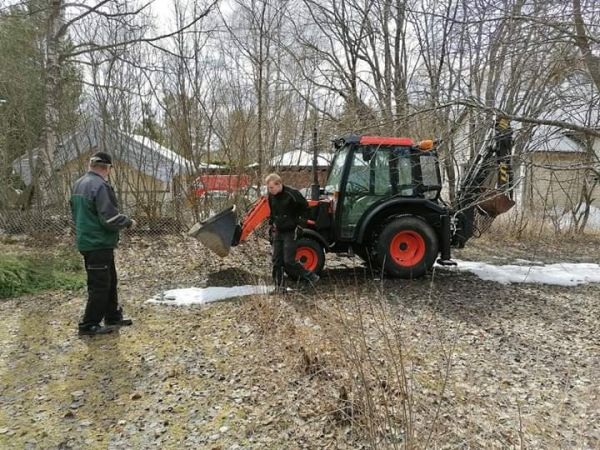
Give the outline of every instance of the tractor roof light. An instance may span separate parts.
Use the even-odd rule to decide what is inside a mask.
[[[434,145],[434,144],[433,140],[423,140],[419,142],[418,145],[419,150],[424,151],[429,151],[433,149]]]

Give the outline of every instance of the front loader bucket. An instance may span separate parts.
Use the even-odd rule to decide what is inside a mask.
[[[236,232],[237,224],[237,216],[234,205],[211,217],[205,221],[196,223],[189,231],[188,235],[194,237],[219,256],[224,257],[228,255]]]
[[[515,201],[509,198],[505,193],[496,191],[494,192],[488,193],[488,198],[482,201],[479,205],[490,217],[495,217],[508,211],[515,205]]]

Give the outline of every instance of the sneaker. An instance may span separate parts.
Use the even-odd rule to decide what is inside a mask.
[[[107,326],[131,326],[134,322],[130,319],[119,319],[117,320],[105,320],[106,327]]]
[[[317,283],[320,279],[319,275],[315,274],[317,273],[310,272],[306,277],[306,280],[311,283],[313,284]]]
[[[88,325],[86,326],[80,326],[78,332],[79,335],[91,335],[89,336],[104,334],[108,334],[113,332],[114,330],[113,328],[104,326],[96,325]]]
[[[119,307],[115,313],[110,315],[111,318],[105,318],[104,322],[106,326],[131,326],[134,322],[130,319],[123,319],[123,308]]]

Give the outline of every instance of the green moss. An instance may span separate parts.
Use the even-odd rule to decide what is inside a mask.
[[[6,298],[15,297],[27,293],[33,293],[50,289],[77,289],[85,286],[85,279],[80,258],[72,253],[62,252],[56,255],[34,255],[25,253],[21,254],[15,253],[4,255],[0,261],[0,298]]]

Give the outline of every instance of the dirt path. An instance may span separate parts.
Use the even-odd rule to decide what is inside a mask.
[[[297,292],[284,298],[258,296],[196,308],[177,308],[143,303],[159,291],[175,287],[233,285],[259,282],[269,269],[266,243],[257,240],[224,261],[215,259],[195,243],[173,239],[135,240],[125,243],[117,256],[121,277],[120,296],[136,325],[110,337],[78,338],[74,331],[84,300],[85,292],[53,292],[0,302],[0,448],[357,448],[405,442],[448,448],[465,447],[596,448],[600,447],[600,403],[598,383],[600,368],[600,284],[568,288],[534,285],[504,285],[481,281],[473,275],[440,269],[431,278],[413,281],[375,281],[357,261],[342,259],[333,261],[317,292]],[[491,255],[489,242],[477,242],[458,257],[491,261],[525,257],[552,262],[564,259],[599,262],[592,245],[574,244],[561,254],[552,248],[508,243]],[[390,389],[394,379],[385,377],[397,363],[400,349],[406,377],[406,392]],[[380,412],[384,403],[388,422],[367,421],[367,409]],[[378,383],[361,393],[361,371]],[[353,406],[346,418],[344,404]]]

